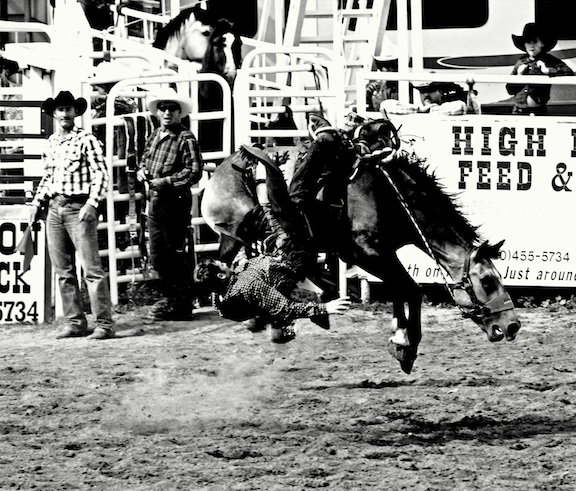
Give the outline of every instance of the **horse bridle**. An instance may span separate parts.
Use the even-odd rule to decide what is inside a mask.
[[[401,142],[398,136],[398,131],[392,123],[389,123],[392,133],[392,141],[395,147],[389,155],[379,161],[377,166],[387,179],[397,196],[419,235],[428,253],[435,261],[439,265],[439,269],[445,284],[456,304],[462,312],[464,317],[470,318],[480,325],[485,318],[514,308],[513,302],[510,296],[507,292],[502,293],[485,303],[479,300],[474,290],[470,275],[470,264],[472,255],[478,251],[479,247],[474,247],[466,257],[464,262],[463,275],[460,281],[451,287],[447,277],[439,263],[428,241],[420,228],[403,196],[386,169],[385,164],[391,161],[395,156],[399,149]],[[468,295],[472,303],[472,307],[466,308],[462,307],[456,300],[454,294],[454,290],[462,290]],[[372,158],[376,152],[368,156]],[[356,134],[360,134],[358,130]]]
[[[477,246],[469,252],[465,259],[462,279],[450,288],[451,297],[455,300],[453,290],[461,290],[467,293],[472,302],[472,307],[465,308],[457,304],[462,312],[464,317],[469,318],[480,324],[487,317],[506,311],[514,309],[513,300],[507,292],[502,293],[485,303],[479,300],[475,292],[470,276],[470,263],[472,255],[479,250]]]

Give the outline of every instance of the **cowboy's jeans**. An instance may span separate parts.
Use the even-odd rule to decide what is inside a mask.
[[[64,316],[70,326],[83,330],[87,330],[87,323],[82,304],[81,292],[76,272],[76,253],[77,251],[86,283],[92,310],[96,320],[96,324],[104,327],[112,325],[112,317],[110,293],[107,275],[102,266],[98,252],[97,229],[97,220],[90,222],[78,220],[79,211],[83,204],[79,202],[70,202],[63,204],[57,204],[53,198],[50,203],[46,221],[47,229],[47,241],[50,259],[57,275],[62,302]]]
[[[190,262],[190,255],[186,253],[186,240],[191,217],[191,206],[192,202],[190,192],[178,193],[171,189],[171,192],[160,193],[153,191],[150,199],[148,221],[150,255],[151,263],[159,276],[164,296],[172,302],[181,303],[191,302],[192,276],[191,270],[193,266]],[[192,242],[188,247],[193,248]]]

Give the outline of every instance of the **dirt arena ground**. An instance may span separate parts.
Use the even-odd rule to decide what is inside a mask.
[[[266,333],[256,335],[206,309],[191,323],[142,324],[143,308],[117,315],[118,338],[99,342],[82,339],[54,340],[59,324],[30,326],[0,325],[0,489],[141,491],[200,490],[297,490],[323,488],[338,490],[491,490],[576,490],[576,415],[575,314],[541,308],[518,309],[523,325],[516,342],[491,344],[471,321],[461,319],[457,309],[424,305],[424,337],[413,374],[405,375],[386,350],[391,315],[386,307],[366,309],[358,307],[332,321],[332,331],[325,332],[307,321],[300,322],[297,340],[281,347],[269,344]]]

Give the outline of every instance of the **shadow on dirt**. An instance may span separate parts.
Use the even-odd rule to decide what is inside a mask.
[[[576,429],[576,422],[572,420],[563,420],[537,415],[526,415],[509,420],[504,420],[483,415],[465,416],[458,420],[446,422],[433,422],[397,413],[393,412],[382,415],[389,418],[402,421],[402,437],[386,438],[367,438],[366,443],[377,446],[386,446],[390,445],[399,446],[418,444],[423,445],[436,445],[456,440],[488,442],[509,441],[516,441],[516,446],[529,445],[517,441],[519,440],[544,435],[556,435],[573,434]]]
[[[157,321],[142,319],[136,325],[132,322],[117,326],[116,338],[122,338],[151,335],[162,335],[170,333],[200,329],[205,331],[207,327],[214,326],[222,324],[222,319],[216,311],[212,310],[194,312],[192,320],[180,321]]]

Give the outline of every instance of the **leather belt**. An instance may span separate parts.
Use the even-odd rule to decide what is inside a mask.
[[[85,204],[88,199],[88,195],[72,195],[72,196],[61,194],[57,194],[51,197],[54,202],[60,206],[64,206],[73,203],[78,203]]]

